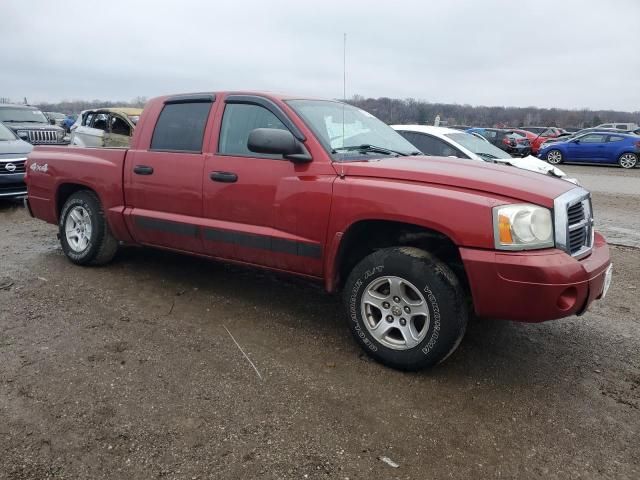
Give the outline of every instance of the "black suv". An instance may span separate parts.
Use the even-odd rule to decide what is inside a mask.
[[[13,131],[19,138],[34,145],[45,144],[51,145],[68,144],[68,140],[65,140],[65,130],[59,126],[53,125],[39,109],[35,107],[24,105],[0,104],[0,121]]]

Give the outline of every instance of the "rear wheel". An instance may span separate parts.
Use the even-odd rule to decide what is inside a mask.
[[[556,149],[553,149],[548,152],[547,151],[546,158],[547,162],[553,165],[561,164],[563,160],[563,156],[561,151]]]
[[[368,256],[359,263],[350,274],[344,290],[344,300],[347,310],[349,327],[358,342],[368,355],[390,367],[406,370],[417,370],[442,362],[456,349],[465,332],[468,315],[463,289],[455,274],[448,266],[425,251],[410,247],[382,249]]]
[[[618,162],[621,167],[627,169],[633,168],[637,166],[638,160],[638,156],[633,153],[624,153],[619,157]]]
[[[86,190],[73,193],[67,200],[62,209],[59,220],[59,235],[62,248],[66,256],[73,262],[80,265],[92,264],[97,265],[108,263],[115,255],[118,245],[117,241],[110,232],[99,198],[94,192]]]

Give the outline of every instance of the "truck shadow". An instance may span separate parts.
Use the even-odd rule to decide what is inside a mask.
[[[0,212],[9,212],[14,210],[18,210],[24,208],[23,205],[22,200],[6,199],[0,198]]]
[[[128,248],[121,252],[115,265],[133,275],[151,279],[162,278],[165,287],[176,292],[196,290],[201,297],[214,297],[228,305],[235,305],[238,309],[252,312],[247,318],[235,318],[236,326],[250,330],[261,329],[254,318],[262,317],[270,322],[269,328],[274,329],[273,324],[286,328],[293,337],[286,340],[287,344],[313,336],[322,347],[321,352],[328,360],[355,364],[366,363],[366,371],[385,369],[367,358],[352,339],[344,321],[344,315],[340,295],[325,295],[322,285],[292,277],[255,268],[233,265],[146,248]],[[484,378],[499,384],[541,384],[558,381],[558,363],[568,362],[572,365],[583,363],[587,367],[592,364],[593,352],[590,346],[600,341],[582,320],[576,318],[539,324],[526,324],[515,322],[491,320],[471,320],[464,339],[456,352],[440,366],[417,373],[399,374],[414,378],[438,378],[465,383],[471,379]],[[580,370],[572,367],[562,374],[578,381],[581,376]],[[297,349],[295,362],[305,362],[304,355]]]

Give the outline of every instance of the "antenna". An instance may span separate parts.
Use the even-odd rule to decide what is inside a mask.
[[[343,35],[343,87],[342,120],[342,147],[346,146],[345,145],[345,113],[346,91],[346,48],[347,36],[346,31]],[[344,165],[341,161],[341,170],[340,174],[341,178],[344,178]]]

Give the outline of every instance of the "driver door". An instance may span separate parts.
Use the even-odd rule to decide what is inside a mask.
[[[572,142],[569,149],[570,153],[570,159],[593,162],[601,162],[605,160],[605,155],[607,135],[599,133],[591,133],[579,138],[579,143]]]
[[[287,125],[274,113],[275,107],[262,99],[253,104],[244,99],[241,104],[226,100],[216,152],[206,156],[203,180],[203,208],[207,226],[203,234],[205,251],[212,256],[235,259],[243,262],[320,277],[323,271],[322,252],[328,224],[332,187],[336,172],[328,162],[295,163],[278,155],[258,154],[248,150],[247,143],[250,132],[256,128],[288,129]]]

